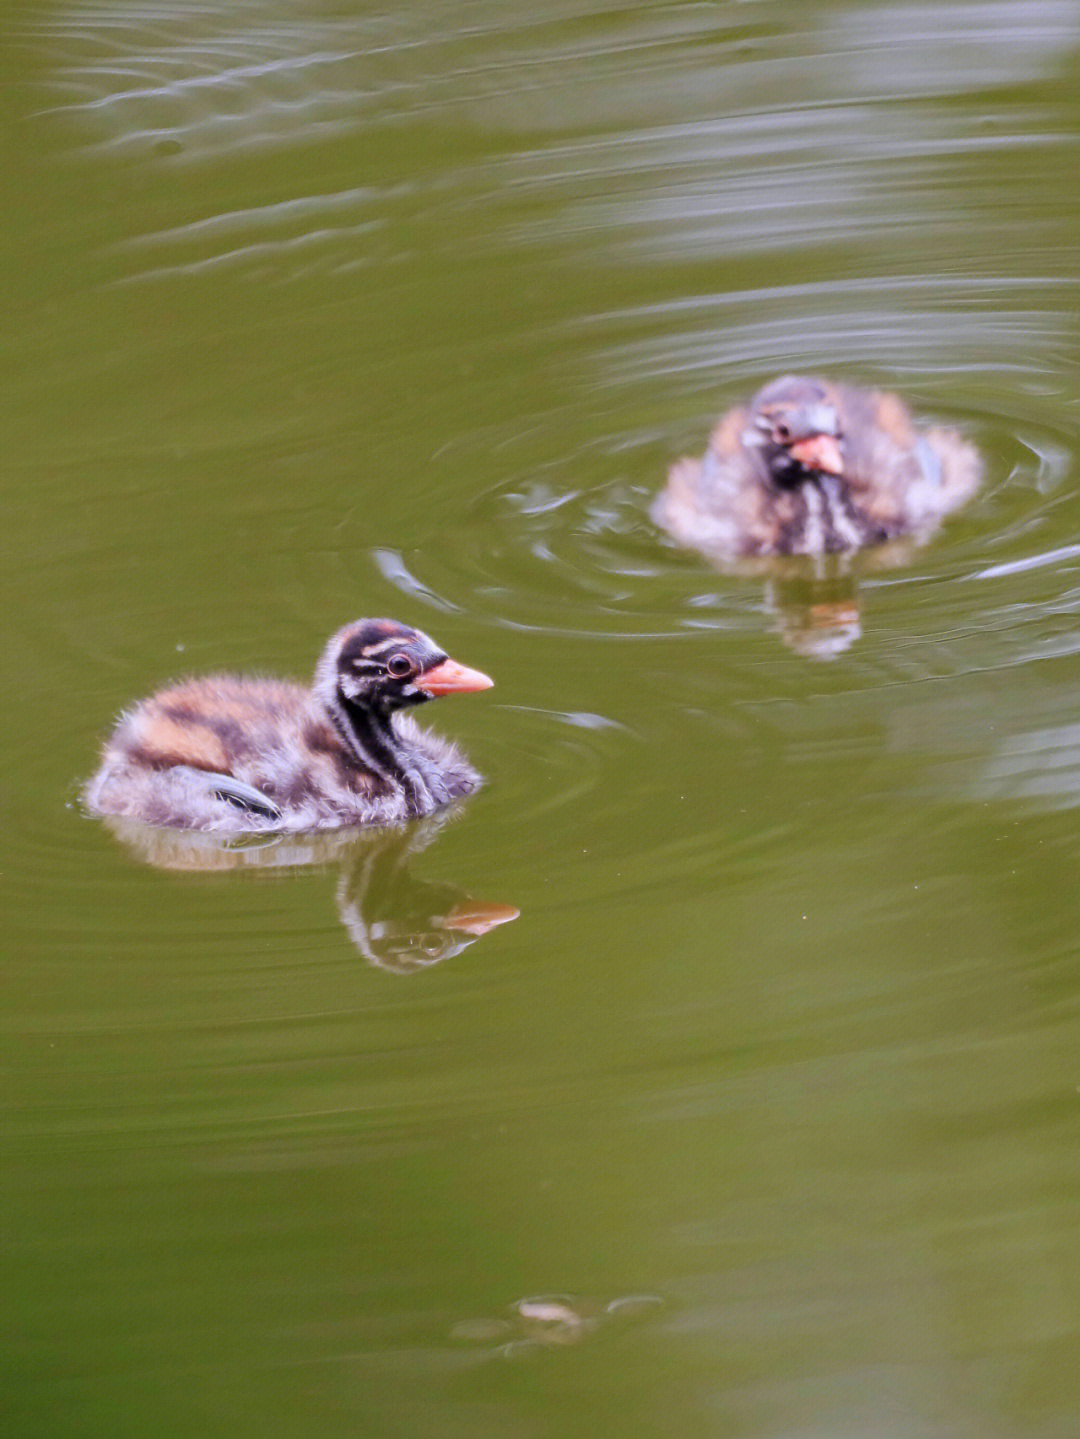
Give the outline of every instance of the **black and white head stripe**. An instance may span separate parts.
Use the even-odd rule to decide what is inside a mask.
[[[387,719],[394,711],[446,694],[472,692],[490,688],[493,682],[479,671],[470,669],[452,660],[428,635],[391,620],[359,620],[339,631],[327,646],[316,670],[314,694],[331,716],[343,703]]]
[[[446,655],[428,636],[419,631],[390,620],[370,620],[358,622],[339,633],[337,641],[337,670],[343,676],[351,675],[360,678],[394,677],[406,678],[445,660]],[[412,661],[408,667],[394,663],[400,656]]]

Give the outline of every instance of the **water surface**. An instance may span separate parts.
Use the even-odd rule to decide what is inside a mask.
[[[1070,1],[552,6],[532,16],[495,6],[94,5],[23,0],[0,19],[4,143],[5,579],[9,608],[0,862],[5,881],[6,1433],[30,1436],[458,1435],[1074,1436],[1078,1420],[1076,805],[1080,802],[1077,273],[1080,8]],[[492,694],[431,706],[431,724],[458,738],[490,782],[451,822],[410,838],[261,848],[225,859],[138,844],[82,816],[78,791],[119,708],[174,675],[221,667],[306,676],[331,631],[362,613],[406,619],[497,680]],[[717,411],[790,368],[897,387],[919,412],[965,427],[987,459],[983,491],[927,548],[861,572],[840,599],[858,618],[819,659],[787,577],[722,574],[655,533],[647,509],[673,457],[700,449]],[[446,918],[475,902],[501,906],[502,922],[472,933]]]

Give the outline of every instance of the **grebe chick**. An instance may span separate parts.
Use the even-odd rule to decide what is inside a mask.
[[[857,389],[816,378],[785,376],[761,388],[747,407],[732,410],[721,419],[702,459],[684,458],[671,467],[667,485],[654,503],[651,517],[678,541],[723,561],[773,555],[819,555],[877,545],[904,535],[925,536],[952,510],[966,501],[979,485],[981,467],[977,450],[954,430],[937,427],[916,431],[906,405],[894,394]]]
[[[396,823],[429,813],[478,787],[480,777],[453,745],[423,730],[404,710],[438,696],[489,689],[493,683],[486,675],[453,662],[428,636],[390,619],[367,619],[348,624],[331,639],[319,661],[311,689],[286,681],[219,675],[184,681],[156,693],[123,715],[105,747],[103,763],[84,793],[92,813],[123,816],[150,824],[215,833],[332,828]]]

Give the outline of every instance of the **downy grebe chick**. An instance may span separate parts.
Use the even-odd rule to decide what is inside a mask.
[[[785,376],[761,388],[748,407],[732,410],[721,419],[702,459],[684,458],[671,467],[667,486],[653,504],[652,519],[680,542],[722,561],[774,555],[819,555],[878,545],[905,535],[924,537],[952,510],[967,500],[979,484],[981,468],[977,451],[955,431],[939,427],[916,431],[907,407],[894,394],[856,389],[816,378]]]
[[[494,683],[485,675],[455,663],[427,635],[389,619],[368,619],[349,624],[332,638],[318,663],[312,688],[284,681],[218,675],[181,682],[151,696],[123,715],[106,745],[103,763],[85,791],[86,804],[93,813],[124,816],[155,825],[218,833],[329,828],[396,823],[427,814],[476,788],[481,778],[453,745],[423,730],[404,710],[440,695],[484,690]]]

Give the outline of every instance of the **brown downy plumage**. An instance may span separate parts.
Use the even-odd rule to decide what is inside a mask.
[[[303,830],[398,822],[429,813],[476,788],[481,779],[454,746],[422,729],[403,710],[443,694],[488,689],[493,681],[452,661],[427,635],[390,620],[359,620],[336,633],[320,660],[311,689],[284,681],[220,675],[183,681],[144,700],[123,716],[106,745],[102,765],[84,792],[87,806],[93,813],[123,816],[156,825],[224,834],[246,831]]]
[[[976,490],[982,473],[977,451],[955,431],[939,427],[917,430],[905,405],[896,395],[839,385],[816,378],[785,376],[762,388],[747,407],[727,412],[714,431],[703,459],[684,458],[671,467],[667,486],[653,503],[652,519],[681,543],[724,561],[775,555],[821,555],[881,544],[902,536],[923,537]]]

